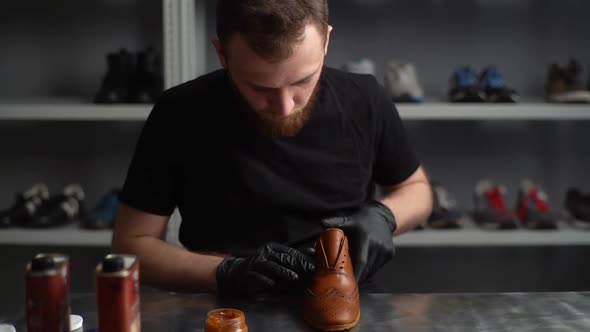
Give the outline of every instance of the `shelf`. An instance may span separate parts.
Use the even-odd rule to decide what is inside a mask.
[[[530,103],[509,105],[503,104],[461,104],[439,103],[425,103],[423,104],[397,104],[399,111],[402,118],[406,120],[590,120],[590,104],[562,104]],[[15,103],[6,103],[0,102],[0,120],[47,121],[57,120],[64,121],[142,121],[146,119],[152,109],[152,105],[123,104],[111,105],[101,105],[78,102],[51,102]]]
[[[476,229],[463,229],[461,230],[432,230],[412,231],[395,238],[394,242],[397,247],[488,247],[495,246],[499,247],[516,246],[567,246],[590,245],[590,231],[581,231],[572,229],[558,230],[520,230],[492,231]]]
[[[394,242],[397,247],[483,247],[532,246],[567,246],[590,245],[590,231],[582,231],[564,226],[560,226],[560,230],[544,231],[526,230],[522,229],[509,231],[493,231],[467,228],[458,230],[434,230],[428,229],[420,231],[412,231],[395,238]],[[77,226],[72,225],[62,228],[45,230],[15,229],[0,230],[0,245],[47,245],[70,246],[109,247],[111,242],[112,230],[86,230],[77,228]]]
[[[553,104],[537,102],[533,103],[513,104],[480,104],[476,103],[468,104],[435,103],[413,104],[398,104],[396,105],[402,118],[406,120],[590,120],[590,104]]]
[[[142,121],[146,119],[153,106],[149,104],[122,104],[108,105],[72,102],[50,102],[46,103],[42,102],[37,102],[33,103],[0,103],[0,120],[25,120],[46,121]]]
[[[88,230],[80,229],[74,225],[61,228],[49,229],[4,229],[0,230],[0,245],[45,245],[68,246],[99,247],[110,247],[112,234],[112,230]]]

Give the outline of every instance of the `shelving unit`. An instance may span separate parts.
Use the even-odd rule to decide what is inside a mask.
[[[398,247],[496,247],[519,246],[563,246],[590,245],[590,232],[583,231],[572,229],[565,229],[550,231],[522,230],[506,231],[493,231],[474,229],[465,229],[461,230],[431,230],[415,231],[409,232],[395,239],[394,242]]]
[[[397,247],[499,247],[522,246],[567,246],[590,245],[590,231],[577,230],[566,226],[561,226],[559,230],[545,231],[526,230],[522,229],[510,231],[493,231],[478,229],[440,230],[430,230],[412,231],[395,238],[394,242]],[[110,247],[112,230],[86,230],[77,228],[73,226],[44,230],[18,229],[0,230],[0,245],[38,245]]]
[[[409,105],[411,104],[398,104],[397,107],[400,113],[401,119],[414,120],[514,120],[529,120],[533,121],[540,120],[590,120],[590,104],[552,104],[536,102],[532,103],[512,104],[462,104],[440,103]]]
[[[397,107],[402,118],[406,120],[479,120],[483,121],[494,120],[512,121],[561,120],[590,120],[590,104],[578,104],[574,105],[562,104],[531,103],[510,105],[492,104],[461,104],[439,103],[427,103],[423,104],[398,104]],[[67,102],[5,103],[0,102],[0,120],[29,121],[144,121],[151,111],[152,105],[121,104],[117,105],[101,105],[78,102]]]
[[[112,230],[88,230],[80,229],[73,225],[65,227],[52,229],[6,229],[0,230],[0,245],[33,245],[37,246],[42,245],[67,246],[81,246],[106,247],[110,246],[112,234]]]
[[[578,35],[558,33],[573,30],[568,24],[570,12],[560,18],[555,10],[536,7],[535,15],[521,15],[518,9],[500,12],[497,17],[517,17],[524,28],[512,35],[512,25],[497,21],[493,11],[498,9],[448,3],[435,5],[426,1],[391,3],[384,2],[378,12],[362,2],[341,1],[331,4],[332,23],[336,28],[327,63],[336,68],[352,57],[360,55],[372,57],[382,66],[389,58],[399,57],[415,62],[427,91],[433,91],[435,96],[443,95],[452,66],[468,61],[475,65],[498,60],[510,83],[527,89],[517,89],[528,97],[541,93],[545,72],[546,59],[560,59],[562,38],[553,36],[571,35],[574,39],[566,45],[581,45]],[[216,60],[208,40],[213,30],[212,7],[205,1],[163,0],[151,9],[152,13],[161,8],[164,63],[167,88],[207,71]],[[516,122],[521,121],[584,121],[584,127],[590,119],[590,105],[547,104],[537,99],[529,99],[515,105],[495,104],[454,104],[432,101],[421,104],[397,104],[401,119],[417,122],[494,121]],[[149,22],[141,20],[114,19],[114,27],[134,32],[127,34],[115,34],[121,39],[113,38],[110,32],[105,32],[90,44],[85,43],[85,35],[73,36],[77,52],[86,56],[77,66],[71,65],[66,54],[49,54],[38,77],[42,87],[31,93],[60,94],[52,89],[59,85],[50,68],[56,67],[62,81],[68,81],[66,92],[80,93],[88,97],[103,73],[96,64],[104,65],[103,53],[117,49],[115,42],[134,49],[145,46],[144,36],[154,36],[151,24],[154,14]],[[35,100],[33,95],[31,100],[0,100],[0,121],[18,121],[30,129],[28,122],[73,122],[63,127],[72,128],[79,122],[108,122],[112,124],[145,121],[153,105],[100,105],[89,103],[89,99]],[[554,232],[538,232],[522,230],[511,232],[492,232],[475,229],[411,232],[395,240],[398,246],[470,246],[553,245],[590,244],[590,233],[567,228]],[[36,245],[41,244],[66,245],[109,246],[111,231],[89,231],[68,227],[63,229],[41,230],[14,229],[0,230],[0,244]],[[126,153],[119,152],[117,158],[100,160],[111,165],[110,169],[87,173],[102,177],[103,173],[127,167]],[[104,12],[124,10],[128,15],[135,12],[137,2],[130,2],[131,7],[96,7]],[[539,152],[574,156],[577,151],[539,147]],[[38,30],[20,31],[20,37],[38,36],[39,31],[50,31],[39,25]],[[558,132],[571,140],[582,133],[568,128]],[[585,56],[584,46],[578,46],[571,51],[582,60]],[[449,26],[450,14],[455,22],[463,22],[456,18],[466,17],[465,25]],[[74,77],[66,71],[72,68],[84,72]],[[27,52],[25,62],[30,62],[36,52]],[[539,50],[548,51],[545,55],[530,59]],[[378,24],[386,33],[375,33],[374,24]],[[28,50],[28,41],[19,46],[18,51]],[[41,132],[53,134],[47,125],[40,128]],[[62,23],[61,35],[69,25],[75,21]],[[523,77],[533,77],[532,72],[539,73],[532,83]],[[99,28],[102,17],[88,27]],[[461,38],[443,39],[448,35],[462,34]],[[71,44],[68,36],[57,45]],[[20,167],[6,164],[5,169],[11,171]],[[20,156],[20,150],[14,149],[9,156]],[[132,24],[139,25],[144,32],[138,33]],[[98,165],[93,158],[87,158],[91,166]],[[514,36],[496,41],[494,36]],[[499,30],[485,28],[496,23]],[[372,41],[365,43],[367,34],[373,36]],[[397,12],[398,19],[392,20],[390,15]],[[556,17],[556,21],[547,21],[544,17]],[[15,58],[15,68],[20,69],[19,60]],[[414,43],[416,34],[424,39]],[[28,148],[36,146],[16,142]],[[412,18],[408,13],[421,13]],[[488,22],[480,26],[479,19]],[[67,151],[62,157],[71,158]],[[349,25],[353,18],[357,24]],[[446,155],[436,160],[447,159]],[[428,24],[420,23],[423,18]]]
[[[21,121],[141,121],[145,120],[151,111],[152,105],[120,104],[108,105],[104,105],[84,103],[0,103],[0,121],[4,120]]]

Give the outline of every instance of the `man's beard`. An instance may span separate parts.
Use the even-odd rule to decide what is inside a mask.
[[[312,111],[316,103],[320,82],[318,81],[306,105],[302,108],[294,110],[287,118],[275,116],[274,114],[263,114],[257,113],[257,129],[264,135],[272,138],[291,137],[296,136],[301,130],[307,122]]]

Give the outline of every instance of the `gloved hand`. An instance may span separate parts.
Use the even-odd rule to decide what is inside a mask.
[[[239,258],[230,256],[225,258],[218,267],[216,272],[217,288],[220,294],[251,296],[262,293],[268,293],[298,285],[309,275],[315,271],[313,258],[306,255],[295,249],[275,243],[270,243],[258,249],[256,255],[243,258]]]
[[[390,209],[381,203],[376,201],[372,201],[367,203],[356,212],[350,216],[330,218],[322,220],[322,226],[326,228],[334,227],[342,229],[348,238],[350,247],[350,255],[353,265],[357,282],[361,283],[372,276],[387,262],[393,257],[395,251],[393,243],[393,233],[397,226],[394,216]]]

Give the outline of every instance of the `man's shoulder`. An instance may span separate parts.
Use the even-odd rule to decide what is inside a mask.
[[[174,103],[196,101],[202,103],[204,99],[211,98],[220,94],[226,93],[228,85],[228,79],[225,70],[221,69],[203,75],[191,80],[168,89],[160,96],[160,102],[172,102]]]
[[[373,75],[352,73],[337,69],[328,67],[325,67],[324,75],[328,86],[332,89],[340,96],[352,98],[367,98],[372,99],[375,94],[377,94],[379,88],[379,84]]]
[[[325,88],[327,88],[329,98],[334,98],[338,100],[340,104],[350,109],[357,110],[360,108],[365,109],[370,109],[374,108],[382,92],[382,88],[373,75],[361,74],[352,73],[332,68],[326,67],[324,72],[325,82]]]
[[[215,107],[216,104],[225,99],[228,92],[229,86],[225,72],[222,70],[218,70],[206,74],[168,89],[161,94],[156,101],[155,105],[150,114],[151,122],[171,123],[177,126],[190,125],[194,125],[198,122],[194,121],[197,117],[202,120],[213,112],[206,112]]]

